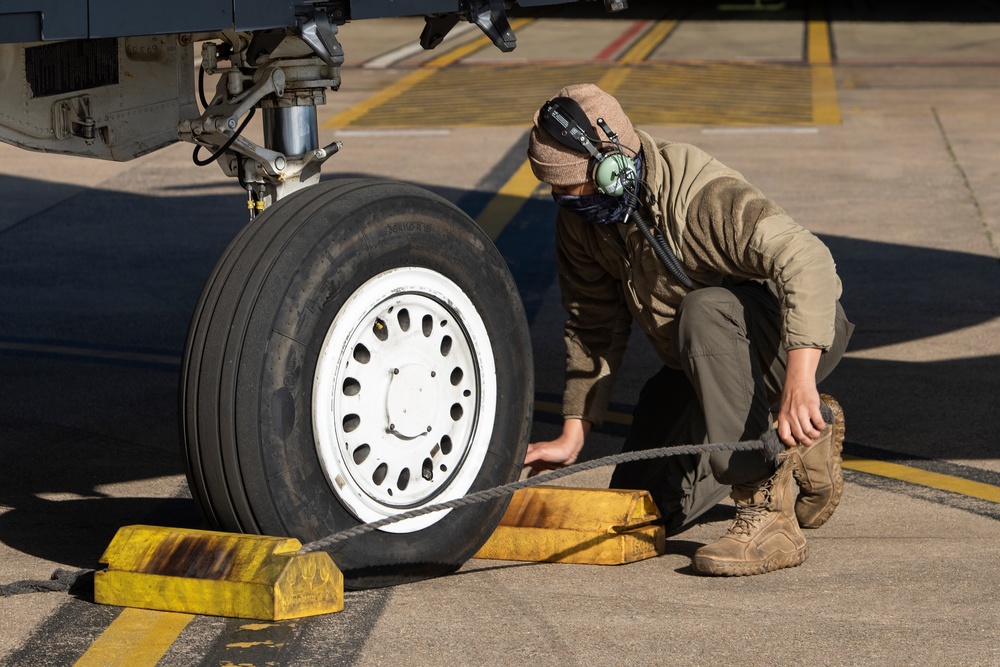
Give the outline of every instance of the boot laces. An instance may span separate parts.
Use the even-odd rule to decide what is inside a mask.
[[[729,530],[729,534],[736,534],[751,535],[757,528],[759,523],[772,511],[771,506],[772,495],[770,484],[766,484],[757,491],[748,501],[736,501],[736,515],[732,525]]]

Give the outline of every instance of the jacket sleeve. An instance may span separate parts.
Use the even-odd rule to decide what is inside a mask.
[[[792,220],[784,211],[751,185],[737,178],[726,177],[712,180],[694,199],[688,213],[685,248],[700,269],[746,278],[771,280],[776,286],[782,313],[782,343],[785,350],[803,347],[830,348],[834,338],[836,307],[842,288],[831,253],[822,241]]]
[[[563,405],[563,418],[583,418],[598,426],[603,420],[615,381],[626,347],[632,319],[624,298],[620,281],[597,258],[602,251],[598,244],[607,242],[561,209],[557,221],[556,249],[558,273],[564,307],[568,314],[565,330],[566,360],[566,378]]]

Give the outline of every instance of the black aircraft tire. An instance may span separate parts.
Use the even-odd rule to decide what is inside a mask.
[[[416,186],[375,180],[339,180],[307,188],[270,206],[234,239],[209,278],[193,316],[182,365],[180,408],[182,444],[191,491],[210,524],[221,530],[291,536],[307,542],[355,525],[516,480],[524,457],[533,403],[532,363],[527,323],[515,284],[500,254],[474,222],[452,204]],[[496,527],[508,502],[503,500],[429,515],[341,543],[332,554],[351,588],[393,585],[454,571],[477,551]]]

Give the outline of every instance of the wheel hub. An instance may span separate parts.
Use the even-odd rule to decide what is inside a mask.
[[[482,466],[491,441],[496,408],[496,366],[486,326],[467,295],[446,276],[428,269],[406,266],[377,275],[362,285],[342,307],[331,325],[318,360],[314,382],[314,428],[317,450],[327,477],[342,503],[362,521],[374,521],[410,508],[460,497],[468,491]],[[385,527],[389,532],[407,532],[431,525],[447,514],[439,512]]]
[[[432,433],[431,415],[438,402],[438,390],[436,384],[437,372],[421,364],[409,364],[394,369],[386,399],[387,431],[405,439],[412,439]]]

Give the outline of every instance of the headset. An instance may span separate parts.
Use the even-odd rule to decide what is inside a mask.
[[[634,158],[626,154],[625,149],[637,156],[639,150],[621,146],[617,135],[601,117],[595,121],[609,140],[605,141],[599,139],[595,130],[592,137],[585,128],[594,129],[586,113],[575,100],[565,97],[556,97],[544,104],[539,113],[539,124],[549,135],[573,151],[588,153],[595,162],[593,178],[599,192],[616,197],[626,196],[627,209],[622,223],[627,223],[630,217],[635,219],[637,225],[661,262],[673,276],[689,289],[693,287],[693,283],[684,271],[679,261],[661,234],[655,236],[639,211],[639,187],[648,187],[637,174]],[[596,144],[605,144],[604,150],[599,150]]]
[[[600,117],[596,121],[610,141],[612,147],[601,152],[594,144],[608,143],[588,135],[586,127],[593,129],[585,112],[575,100],[565,97],[558,97],[545,103],[540,111],[539,122],[542,128],[551,136],[565,146],[577,152],[588,152],[595,161],[596,165],[592,170],[594,179],[599,191],[604,194],[617,197],[623,196],[627,190],[634,192],[638,180],[633,158],[626,155],[618,141],[618,137]],[[634,149],[630,149],[634,153],[638,153]]]

